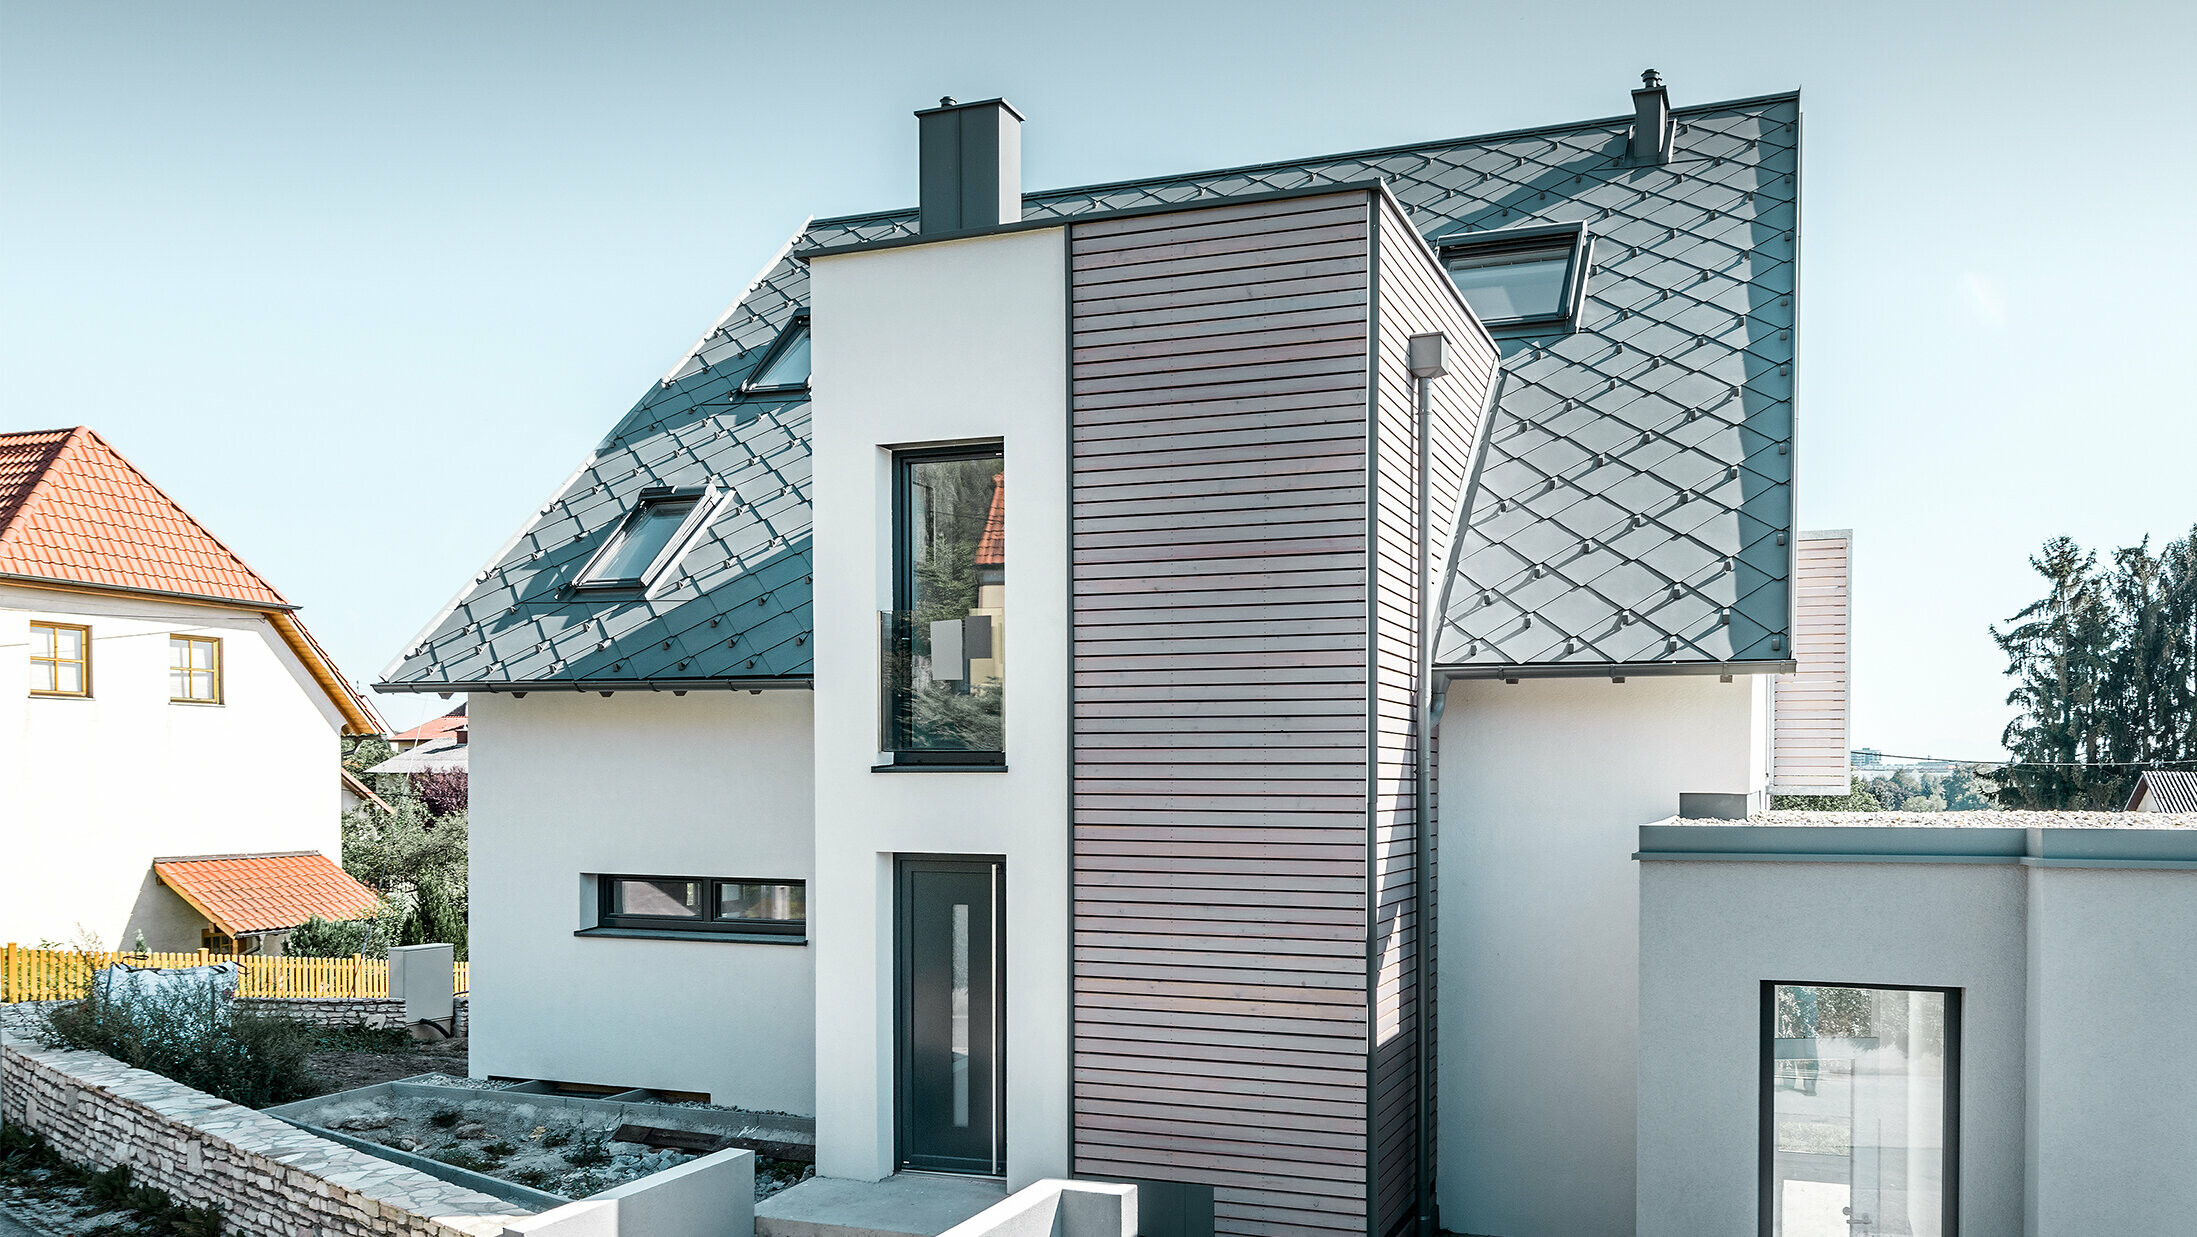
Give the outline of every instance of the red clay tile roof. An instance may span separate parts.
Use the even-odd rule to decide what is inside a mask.
[[[389,736],[390,742],[421,744],[450,737],[467,728],[467,705],[461,704],[450,712],[403,732]]]
[[[247,855],[187,856],[156,859],[153,866],[160,879],[228,936],[298,927],[314,915],[333,920],[357,918],[378,906],[378,896],[321,853],[307,851]]]
[[[93,431],[78,429],[0,434],[0,573],[76,584],[146,590],[280,607],[290,604],[278,592]]]
[[[994,474],[994,485],[984,529],[980,537],[974,561],[980,565],[1004,565],[1004,474]]]

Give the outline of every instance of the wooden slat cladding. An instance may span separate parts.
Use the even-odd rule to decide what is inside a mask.
[[[1378,261],[1376,274],[1377,420],[1374,498],[1376,703],[1379,717],[1374,745],[1375,806],[1371,828],[1374,945],[1371,978],[1374,1233],[1390,1232],[1413,1213],[1417,1177],[1418,1037],[1431,1023],[1432,993],[1418,989],[1419,952],[1432,944],[1419,930],[1434,914],[1416,903],[1417,864],[1434,860],[1422,850],[1415,774],[1422,685],[1417,641],[1422,581],[1440,581],[1452,528],[1470,474],[1481,420],[1499,361],[1492,343],[1470,317],[1446,275],[1389,200],[1376,199]],[[1416,381],[1408,373],[1408,338],[1437,331],[1448,338],[1448,374],[1429,387],[1429,536],[1422,538],[1418,494],[1419,441]]]
[[[1798,673],[1773,680],[1772,789],[1779,794],[1832,795],[1848,793],[1851,772],[1849,749],[1849,643],[1851,535],[1841,531],[1799,534],[1795,547],[1795,618],[1791,645]]]
[[[1075,1169],[1083,1174],[1212,1184],[1219,1233],[1367,1232],[1367,923],[1369,478],[1367,436],[1372,221],[1363,191],[1070,226],[1074,369],[1072,467],[1075,1005]]]
[[[1415,723],[1419,702],[1416,401],[1403,341],[1420,330],[1449,334],[1454,375],[1435,386],[1433,501],[1439,558],[1467,479],[1495,353],[1386,196],[1362,191],[1070,224],[1072,344],[1072,713],[1074,800],[1074,1169],[1081,1174],[1211,1184],[1220,1234],[1385,1233],[1413,1202],[1417,1075]]]

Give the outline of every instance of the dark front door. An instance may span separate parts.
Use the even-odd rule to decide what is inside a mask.
[[[1003,1073],[1004,1011],[1002,998],[1004,883],[1003,863],[993,859],[902,858],[898,864],[897,1069],[898,1161],[903,1168],[994,1175],[1004,1173]]]

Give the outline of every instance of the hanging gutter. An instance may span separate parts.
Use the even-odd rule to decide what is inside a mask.
[[[690,691],[735,690],[813,690],[813,676],[692,679],[656,679],[642,678],[529,681],[522,680],[425,682],[417,681],[376,683],[374,689],[381,692],[516,694],[535,692],[560,692],[669,691],[680,694]]]

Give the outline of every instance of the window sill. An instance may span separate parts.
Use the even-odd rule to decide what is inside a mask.
[[[961,764],[950,764],[944,763],[930,764],[914,763],[910,764],[881,764],[870,767],[872,773],[1004,773],[1009,769],[1005,763]]]
[[[759,933],[606,927],[599,926],[576,930],[572,935],[582,937],[670,940],[805,946],[809,943],[806,935]]]

